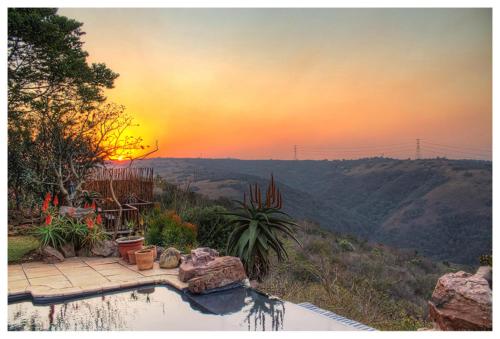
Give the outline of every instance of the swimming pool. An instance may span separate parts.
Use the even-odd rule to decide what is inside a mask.
[[[355,330],[356,328],[311,311],[295,304],[264,295],[250,288],[240,287],[205,295],[195,295],[180,292],[170,286],[156,285],[118,291],[58,302],[38,304],[28,300],[13,302],[8,304],[8,330],[14,331],[59,330],[244,330],[252,331],[261,330]]]

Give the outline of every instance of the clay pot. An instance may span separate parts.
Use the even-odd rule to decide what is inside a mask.
[[[144,242],[144,238],[142,237],[136,236],[133,236],[129,237],[124,237],[116,239],[116,241],[118,244],[118,249],[121,257],[126,261],[128,261],[128,251],[133,250],[137,250],[135,251],[142,249]]]
[[[128,260],[129,264],[136,264],[136,260],[135,253],[137,251],[136,249],[132,249],[132,250],[127,251],[128,255]]]
[[[157,247],[154,245],[150,245],[146,246],[142,249],[147,249],[152,251],[153,260],[156,260],[157,256]]]
[[[143,250],[136,251],[135,254],[136,263],[139,270],[143,270],[152,269],[153,267],[154,260],[153,259],[153,254],[151,249],[141,249]]]

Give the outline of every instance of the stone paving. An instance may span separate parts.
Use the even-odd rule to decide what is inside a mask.
[[[168,284],[180,290],[186,288],[188,284],[181,282],[178,278],[178,269],[161,269],[155,261],[153,269],[141,271],[138,270],[136,265],[130,265],[119,258],[77,257],[66,259],[63,263],[49,264],[42,262],[32,262],[8,266],[8,297],[30,294],[35,298],[40,297],[63,297],[93,292],[97,293],[120,288],[127,288],[147,284]]]

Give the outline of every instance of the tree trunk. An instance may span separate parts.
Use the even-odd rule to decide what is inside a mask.
[[[111,174],[110,181],[110,189],[112,197],[114,201],[117,205],[119,210],[117,219],[115,219],[114,229],[113,234],[113,240],[116,240],[118,233],[118,226],[121,225],[122,213],[123,209],[121,204],[117,198],[115,192],[114,193],[113,181],[113,177]]]

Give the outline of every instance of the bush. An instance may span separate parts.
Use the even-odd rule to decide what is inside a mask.
[[[343,251],[345,252],[354,251],[354,247],[352,244],[352,243],[345,239],[342,239],[338,241],[338,244],[342,250]]]
[[[189,250],[196,245],[196,241],[197,227],[191,223],[183,222],[180,216],[172,211],[162,211],[159,209],[155,209],[151,214],[146,217],[147,227],[145,235],[146,243],[150,245],[157,245],[167,247],[173,246],[184,252]]]
[[[182,216],[184,220],[197,225],[197,241],[204,246],[216,249],[222,254],[225,253],[229,235],[231,232],[232,228],[229,223],[230,218],[227,216],[219,214],[227,212],[225,208],[221,206],[210,206],[208,207],[195,207],[187,209]]]

